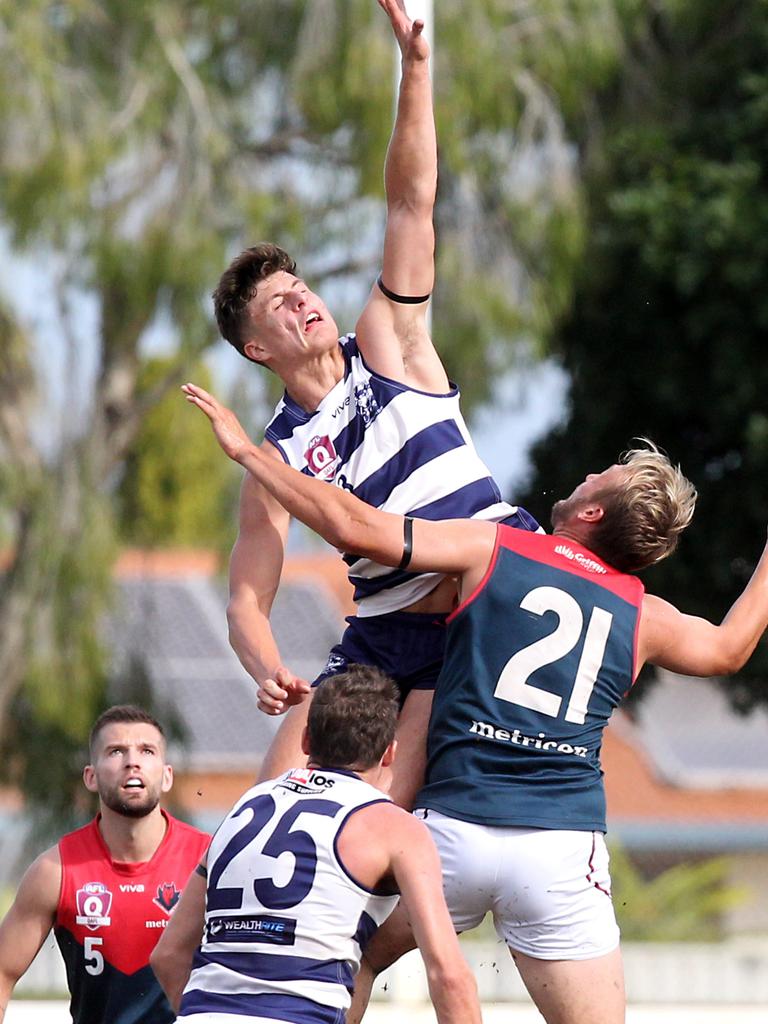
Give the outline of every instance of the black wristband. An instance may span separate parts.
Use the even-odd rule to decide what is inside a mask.
[[[420,304],[426,302],[430,297],[431,293],[421,296],[402,296],[392,291],[385,286],[382,280],[382,276],[378,275],[377,282],[379,288],[384,295],[390,300],[397,303],[406,304]]]
[[[412,555],[413,539],[413,519],[409,517],[405,517],[403,530],[404,534],[403,549],[403,555],[401,561],[398,566],[398,570],[405,570],[410,563]]]

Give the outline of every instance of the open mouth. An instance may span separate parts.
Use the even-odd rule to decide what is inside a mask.
[[[142,780],[137,778],[132,778],[127,780],[123,788],[126,789],[137,790],[141,790],[145,788]]]
[[[308,332],[313,325],[321,321],[321,317],[318,313],[313,311],[314,312],[309,313],[305,321],[304,329],[305,333]]]

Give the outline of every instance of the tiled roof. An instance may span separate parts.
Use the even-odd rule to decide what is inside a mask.
[[[734,712],[721,685],[714,680],[685,677],[662,671],[659,679],[639,704],[635,719],[644,744],[660,777],[675,785],[696,789],[729,788],[768,788],[768,758],[765,753],[768,740],[768,708],[756,707],[748,716]]]
[[[605,777],[609,834],[620,839],[629,847],[690,849],[713,853],[739,847],[765,849],[768,845],[768,787],[760,789],[731,786],[692,789],[672,784],[658,775],[654,763],[645,746],[645,729],[631,723],[625,712],[617,711],[605,732],[601,756]]]
[[[768,717],[764,710],[744,719],[732,712],[716,684],[703,680],[682,680],[667,674],[635,707],[633,720],[620,710],[605,733],[602,754],[611,831],[633,847],[692,847],[717,851],[738,843],[764,848],[768,843],[768,762],[765,757]],[[119,561],[121,605],[113,630],[118,654],[132,647],[144,655],[156,698],[174,708],[184,730],[186,766],[189,770],[252,770],[263,754],[278,723],[256,710],[253,684],[227,643],[224,585],[213,576],[215,562],[206,554],[173,552],[147,555],[132,553]],[[288,666],[309,680],[317,674],[343,626],[342,616],[353,612],[350,589],[340,558],[312,554],[287,560],[272,616],[273,631]]]
[[[280,722],[257,711],[254,684],[228,644],[225,611],[226,599],[223,585],[201,569],[199,560],[188,562],[189,571],[184,570],[182,561],[150,562],[133,557],[127,572],[124,560],[119,571],[119,594],[109,633],[119,677],[138,665],[149,680],[156,709],[179,727],[183,738],[172,756],[181,768],[223,770],[257,766]],[[320,578],[315,582],[308,576],[283,581],[271,612],[273,631],[285,661],[294,672],[311,680],[323,668],[329,648],[338,640],[344,624],[337,601]]]

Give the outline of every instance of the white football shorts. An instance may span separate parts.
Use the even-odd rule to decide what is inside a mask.
[[[547,960],[586,960],[607,954],[619,945],[619,933],[610,892],[609,857],[602,833],[520,827],[487,826],[451,818],[436,811],[419,809],[413,813],[427,824],[441,857],[446,901],[457,932],[473,929],[490,911],[498,935],[511,949],[535,958]]]

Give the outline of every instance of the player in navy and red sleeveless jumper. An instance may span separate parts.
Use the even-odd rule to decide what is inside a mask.
[[[103,713],[91,734],[91,763],[84,771],[85,785],[99,794],[101,812],[88,825],[66,835],[31,866],[22,881],[14,904],[0,927],[0,1022],[15,982],[28,967],[52,926],[65,962],[74,1024],[169,1024],[175,1017],[150,967],[149,958],[191,874],[207,849],[209,836],[161,811],[159,798],[172,784],[172,768],[165,763],[165,741],[159,724],[142,709],[122,705]]]
[[[458,575],[462,604],[448,626],[447,649],[429,725],[427,778],[416,801],[440,849],[447,902],[458,931],[473,927],[489,910],[547,1024],[621,1024],[625,1007],[618,931],[611,903],[599,750],[602,728],[645,661],[693,677],[729,674],[744,665],[768,624],[768,547],[742,595],[719,626],[681,612],[665,601],[643,593],[641,583],[627,576],[670,555],[693,514],[696,490],[654,445],[628,452],[620,463],[590,476],[552,510],[553,538],[513,538],[504,527],[468,520],[429,522],[386,513],[273,461],[250,442],[234,415],[203,390],[189,385],[186,396],[208,416],[221,447],[291,513],[335,545],[388,565]],[[409,945],[407,919],[396,911],[365,952],[370,965],[382,969]],[[360,1021],[360,1005],[353,1003],[348,1024]]]
[[[605,804],[599,758],[602,730],[634,678],[636,633],[644,587],[636,577],[617,572],[585,548],[556,536],[532,534],[501,526],[489,570],[479,586],[450,617],[450,643],[433,706],[429,735],[427,783],[419,795],[419,804],[465,820],[490,824],[605,831]]]

